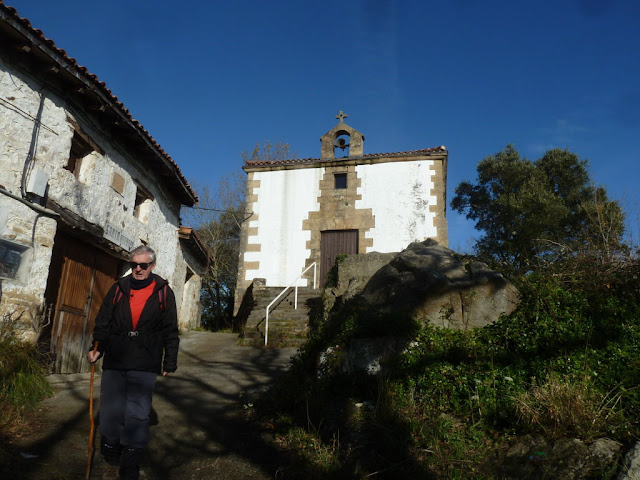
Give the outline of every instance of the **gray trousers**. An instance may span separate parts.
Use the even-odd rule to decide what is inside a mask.
[[[104,441],[110,444],[119,444],[132,448],[143,448],[148,444],[150,436],[149,429],[149,417],[157,374],[151,372],[133,371],[103,370],[101,383],[99,419],[100,432]]]

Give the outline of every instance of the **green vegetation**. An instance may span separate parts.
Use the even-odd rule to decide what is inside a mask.
[[[640,435],[640,280],[638,257],[599,265],[588,259],[572,259],[552,270],[520,277],[517,282],[522,298],[519,309],[488,327],[467,331],[443,329],[404,318],[384,318],[349,304],[332,312],[297,356],[288,376],[257,407],[262,416],[275,426],[279,441],[294,457],[282,478],[475,478],[492,478],[506,444],[517,435],[540,433],[551,439],[570,437],[588,441],[604,436],[629,444]],[[388,364],[383,376],[341,373],[340,359],[351,338],[392,335],[407,337],[406,348]],[[318,374],[317,359],[329,346],[331,350]]]
[[[608,199],[605,188],[594,186],[588,172],[586,161],[567,150],[553,149],[534,162],[522,158],[512,145],[478,163],[476,183],[462,182],[457,186],[451,207],[475,222],[482,235],[476,242],[475,251],[485,261],[497,261],[501,266],[521,273],[570,252],[597,250],[606,254],[620,248],[624,227],[624,216],[618,203]]]
[[[476,245],[476,255],[510,277],[522,295],[518,310],[488,326],[467,331],[436,328],[426,319],[413,319],[371,311],[355,297],[344,304],[339,298],[322,319],[315,320],[313,333],[292,364],[289,374],[255,406],[259,418],[273,426],[280,444],[291,453],[292,463],[280,472],[281,478],[342,479],[492,479],[503,463],[507,449],[519,436],[540,435],[550,441],[573,437],[588,442],[605,436],[629,447],[640,437],[640,253],[622,242],[625,217],[617,202],[608,200],[605,189],[593,187],[585,163],[569,151],[551,150],[534,163],[522,158],[511,145],[479,163],[477,183],[462,182],[458,187],[451,206],[475,222],[482,235]],[[349,346],[357,338],[402,338],[404,344],[383,366],[382,374],[345,373]],[[531,461],[544,461],[545,452],[535,452]],[[599,472],[595,478],[611,478],[612,472]]]
[[[15,333],[13,317],[11,314],[5,314],[0,325],[0,442],[25,422],[27,416],[35,410],[39,401],[49,396],[54,392],[45,377],[47,373],[44,360],[34,344],[18,340]]]

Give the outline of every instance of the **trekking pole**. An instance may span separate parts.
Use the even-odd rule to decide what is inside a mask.
[[[85,480],[89,480],[90,476],[92,456],[93,452],[93,448],[95,428],[95,423],[93,411],[93,387],[94,383],[95,361],[91,365],[90,382],[89,405],[90,427],[88,446],[88,456],[85,476]],[[94,345],[93,352],[95,353],[97,350],[98,344],[97,340]]]

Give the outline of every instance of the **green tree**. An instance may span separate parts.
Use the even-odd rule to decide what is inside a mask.
[[[522,158],[513,145],[508,145],[505,149],[482,160],[477,167],[477,179],[475,183],[464,181],[457,186],[451,207],[475,222],[475,228],[484,232],[475,245],[476,253],[481,257],[494,260],[522,272],[543,260],[556,259],[565,253],[589,250],[608,255],[620,248],[624,225],[624,216],[618,203],[608,199],[605,188],[593,186],[587,168],[587,162],[568,150],[555,149],[547,151],[543,157],[533,162]]]

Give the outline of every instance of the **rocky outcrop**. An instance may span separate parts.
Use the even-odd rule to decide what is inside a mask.
[[[636,443],[632,449],[628,451],[624,458],[622,467],[618,475],[617,480],[640,480],[640,443]]]
[[[493,322],[503,314],[510,314],[517,306],[519,301],[518,290],[500,274],[488,268],[486,264],[468,259],[430,239],[423,242],[412,243],[403,251],[395,255],[374,253],[347,257],[338,267],[338,282],[333,294],[347,300],[357,297],[378,312],[407,314],[414,318],[427,320],[439,326],[458,329],[465,329],[484,326]]]
[[[580,480],[594,478],[612,478],[611,475],[615,474],[622,447],[620,443],[606,438],[597,439],[589,443],[573,438],[560,439],[551,441],[539,435],[526,435],[515,442],[506,454],[499,471],[499,478],[506,480],[535,480],[544,478],[570,480]]]
[[[343,300],[348,300],[362,291],[368,282],[375,273],[390,262],[395,258],[398,252],[388,253],[371,252],[366,254],[348,255],[338,262],[336,266],[337,271],[336,286],[332,289],[335,296],[341,296]]]

